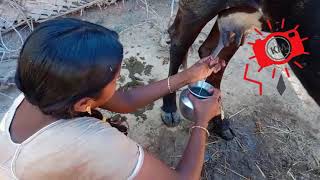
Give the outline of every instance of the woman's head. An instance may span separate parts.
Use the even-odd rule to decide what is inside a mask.
[[[39,107],[43,113],[59,118],[69,118],[75,116],[81,112],[85,112],[88,106],[95,107],[99,106],[109,100],[115,91],[117,77],[119,73],[123,56],[123,48],[118,39],[117,33],[101,26],[80,20],[65,18],[44,22],[37,27],[26,40],[20,54],[16,76],[16,82],[17,86],[24,94],[27,100],[32,104]]]

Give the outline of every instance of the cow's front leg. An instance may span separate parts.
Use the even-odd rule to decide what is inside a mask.
[[[170,48],[170,58],[169,77],[173,75],[178,73],[179,68],[183,62],[187,60],[188,50],[204,26],[207,22],[202,19],[198,21],[196,21],[184,14],[179,10],[175,20],[172,26],[170,27],[169,32],[171,41]],[[176,92],[166,95],[163,99],[163,104],[162,108],[161,117],[164,123],[168,126],[173,127],[179,124],[181,120],[178,111],[177,113],[176,96]]]
[[[226,1],[196,0],[181,0],[180,3],[179,9],[173,24],[169,29],[169,33],[171,41],[170,50],[170,61],[169,76],[173,75],[177,73],[180,66],[187,58],[187,54],[188,50],[204,26],[222,10],[226,7]],[[177,112],[176,97],[176,92],[168,95],[163,98],[163,103],[161,116],[164,123],[168,126],[176,126],[180,121],[180,117]]]

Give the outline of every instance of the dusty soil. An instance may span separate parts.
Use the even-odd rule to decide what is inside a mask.
[[[210,138],[207,146],[206,161],[203,172],[203,179],[320,179],[320,130],[320,108],[307,95],[293,74],[289,79],[285,78],[287,89],[281,97],[276,90],[277,81],[271,78],[271,69],[265,69],[260,73],[256,73],[258,67],[255,62],[250,62],[251,69],[249,76],[263,81],[264,92],[263,96],[258,96],[258,87],[243,80],[244,67],[252,53],[249,46],[244,45],[233,58],[226,71],[221,88],[223,93],[223,105],[227,116],[232,116],[232,125],[237,136],[233,141],[227,142],[215,137]],[[117,31],[120,35],[124,47],[125,57],[118,87],[127,90],[133,87],[153,82],[165,78],[168,72],[169,58],[168,47],[160,46],[167,28],[170,17],[170,1],[164,1],[148,0],[149,7],[147,12],[145,4],[138,1],[130,1],[103,9],[93,8],[84,11],[83,16],[74,13],[73,17],[97,23]],[[160,118],[160,107],[163,102],[159,100],[134,113],[121,115],[108,112],[109,116],[115,119],[124,119],[128,121],[130,126],[129,136],[170,166],[175,166],[179,160],[188,139],[189,128],[192,123],[184,119],[179,127],[169,128],[164,125]],[[0,119],[19,92],[14,86],[0,85]],[[210,22],[195,42],[189,54],[189,65],[198,59],[197,51],[212,26],[213,22]],[[0,75],[3,79],[15,70],[16,60],[7,60],[0,63]],[[16,36],[8,34],[6,38],[8,42],[14,45],[17,40]],[[257,36],[251,35],[247,41],[253,41]],[[275,79],[279,78],[280,72],[279,70]],[[26,31],[23,34],[25,38],[28,32]]]

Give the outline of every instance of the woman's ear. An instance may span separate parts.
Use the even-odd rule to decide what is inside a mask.
[[[93,100],[90,98],[83,98],[81,99],[75,103],[73,107],[75,112],[86,112],[90,113],[87,111],[91,111],[89,110],[93,109],[94,104],[95,104]]]

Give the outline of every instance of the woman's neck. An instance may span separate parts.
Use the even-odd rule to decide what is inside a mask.
[[[30,137],[41,129],[54,122],[58,120],[57,119],[47,115],[43,114],[38,107],[35,106],[30,103],[25,99],[16,110],[15,114],[13,118],[9,129],[11,136],[12,140],[16,143],[21,143]]]

